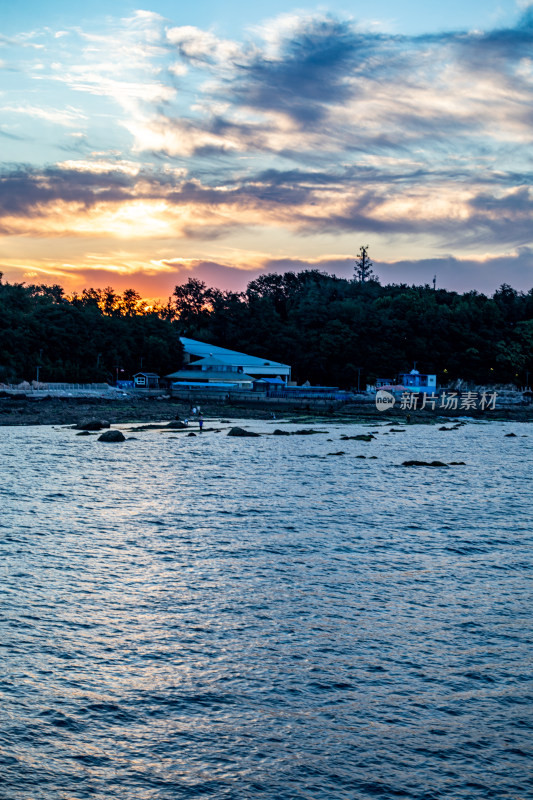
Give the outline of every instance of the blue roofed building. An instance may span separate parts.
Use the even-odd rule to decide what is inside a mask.
[[[248,355],[243,353],[185,337],[180,337],[184,350],[184,362],[182,368],[176,372],[165,376],[168,380],[184,385],[227,384],[252,389],[253,383],[259,379],[277,379],[285,385],[290,381],[291,373],[291,366],[269,359]]]
[[[436,374],[421,374],[418,370],[414,369],[407,373],[401,373],[399,376],[399,383],[408,390],[416,392],[435,392],[437,385]]]

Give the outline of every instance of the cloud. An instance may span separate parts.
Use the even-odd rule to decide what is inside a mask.
[[[88,118],[81,110],[70,107],[62,109],[46,108],[47,107],[24,105],[18,105],[16,106],[4,106],[1,110],[5,113],[23,114],[62,126],[69,127],[75,127],[79,126],[81,121]]]
[[[530,244],[533,215],[533,192],[526,186],[509,188],[496,182],[463,183],[445,173],[439,176],[419,170],[389,172],[386,179],[377,167],[359,171],[348,168],[331,172],[293,169],[289,171],[265,170],[255,175],[230,176],[219,182],[187,175],[186,170],[141,167],[137,162],[96,153],[90,158],[68,160],[46,169],[21,168],[0,174],[0,231],[11,234],[53,237],[58,235],[126,238],[214,239],[231,237],[244,230],[260,229],[283,230],[306,237],[343,233],[430,237],[442,248],[462,242],[463,247],[508,245],[521,246]]]
[[[183,58],[196,64],[218,64],[223,63],[238,56],[241,52],[238,43],[217,38],[211,31],[205,31],[192,26],[172,27],[166,31],[169,44],[175,45],[177,51]]]
[[[312,259],[289,257],[272,258],[266,254],[242,254],[236,257],[211,259],[174,257],[152,258],[148,249],[143,260],[137,252],[118,251],[81,254],[76,264],[55,263],[50,259],[34,260],[30,269],[25,261],[13,259],[0,259],[0,268],[7,280],[46,283],[60,282],[69,291],[80,291],[84,288],[110,286],[120,291],[133,287],[146,298],[166,300],[176,285],[186,282],[190,276],[204,281],[207,285],[238,292],[244,291],[250,281],[265,273],[299,272],[306,269],[313,269],[347,279],[353,278],[354,256],[340,255],[328,255]],[[498,255],[491,253],[468,258],[456,258],[450,255],[426,259],[411,259],[386,262],[374,260],[374,270],[383,284],[431,285],[435,275],[437,287],[459,292],[476,290],[491,296],[504,282],[528,293],[533,288],[533,248],[523,248],[514,252]]]
[[[416,260],[400,260],[394,263],[384,264],[377,264],[377,271],[384,283],[431,284],[434,274],[437,279],[437,287],[461,292],[468,291],[478,291],[491,295],[505,282],[521,291],[527,292],[533,289],[533,248],[526,247],[509,254],[483,256],[476,258],[458,258],[451,256],[437,258]]]
[[[17,42],[39,44],[38,61],[26,72],[31,85],[46,89],[46,102],[3,99],[6,122],[4,144],[14,146],[26,120],[44,121],[60,130],[49,162],[6,166],[0,176],[0,231],[18,237],[107,239],[113,248],[118,240],[196,243],[212,254],[209,243],[235,247],[239,241],[259,235],[302,243],[302,252],[323,252],[340,237],[373,237],[401,260],[416,246],[431,255],[452,251],[459,257],[476,250],[515,250],[533,245],[533,203],[530,156],[533,137],[533,10],[528,6],[514,28],[408,37],[365,29],[352,20],[302,12],[282,15],[243,35],[240,41],[221,38],[212,30],[173,25],[152,12],[138,12],[123,20],[108,21],[106,30],[40,31]],[[59,148],[65,148],[69,130],[71,157],[60,161]],[[234,267],[206,257],[210,270]],[[79,152],[72,153],[72,136],[83,140]],[[55,102],[55,91],[62,91],[63,103]]]
[[[232,91],[234,100],[240,104],[254,109],[286,114],[301,125],[316,125],[327,115],[329,106],[345,102],[353,96],[354,88],[349,78],[357,73],[357,62],[362,58],[369,58],[369,53],[364,51],[363,37],[357,34],[348,23],[326,18],[301,20],[299,25],[294,23],[289,36],[278,36],[275,49],[275,56],[262,52],[255,53],[248,62],[238,66]]]

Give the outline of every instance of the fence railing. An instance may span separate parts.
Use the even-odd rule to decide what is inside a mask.
[[[0,384],[0,391],[26,393],[36,392],[81,391],[85,391],[100,392],[110,390],[111,387],[106,383],[93,383],[89,384],[75,383],[62,383],[40,382],[35,381],[31,382],[23,382],[19,384]]]

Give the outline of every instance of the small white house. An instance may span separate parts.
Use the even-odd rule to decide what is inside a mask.
[[[140,372],[133,375],[134,384],[134,388],[145,389],[159,389],[159,377],[157,374],[149,372]]]
[[[401,373],[399,376],[399,383],[409,390],[412,391],[435,392],[437,384],[436,374],[421,374],[418,370],[414,369],[409,373]]]

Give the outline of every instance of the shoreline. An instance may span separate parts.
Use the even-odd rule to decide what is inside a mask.
[[[108,420],[111,425],[190,418],[189,404],[170,398],[51,398],[5,397],[0,399],[0,426],[59,425],[73,425],[85,419],[100,418]],[[398,409],[379,411],[372,404],[348,405],[329,409],[313,408],[310,404],[295,408],[264,406],[231,405],[213,402],[200,404],[205,419],[214,418],[272,420],[274,415],[280,421],[325,420],[348,423],[365,423],[374,424],[381,420],[417,424],[435,424],[443,420],[466,418],[481,422],[494,421],[533,422],[533,405],[517,407],[502,408],[483,412],[479,411],[469,412],[458,409],[454,411],[441,410],[405,411]]]

